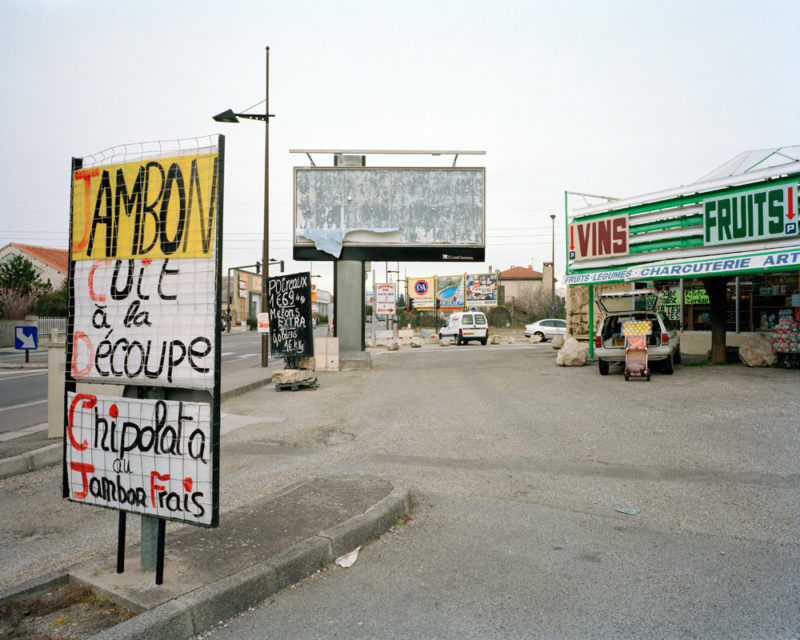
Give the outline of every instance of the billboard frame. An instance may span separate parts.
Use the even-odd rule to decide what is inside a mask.
[[[446,262],[485,262],[486,230],[486,190],[485,167],[377,166],[371,167],[363,166],[351,167],[347,166],[317,167],[312,161],[312,166],[294,166],[293,171],[293,259],[300,261],[316,260],[327,261],[342,260],[377,261],[386,260]],[[465,242],[459,243],[439,242],[419,243],[398,241],[390,242],[349,241],[343,237],[339,256],[320,249],[314,241],[298,235],[298,175],[302,172],[385,172],[389,171],[412,172],[480,172],[481,193],[480,202],[480,241],[473,243]],[[358,231],[371,232],[370,228]]]

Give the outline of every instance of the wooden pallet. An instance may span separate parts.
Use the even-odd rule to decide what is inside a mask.
[[[288,390],[295,391],[302,389],[316,389],[318,378],[314,378],[295,382],[279,384],[275,384],[276,391],[284,391]]]

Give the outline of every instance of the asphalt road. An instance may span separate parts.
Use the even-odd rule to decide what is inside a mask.
[[[465,347],[391,353],[376,358],[373,370],[324,376],[320,391],[267,397],[248,394],[227,404],[232,412],[284,416],[285,420],[238,432],[226,444],[234,459],[227,475],[274,487],[310,475],[347,471],[384,474],[410,488],[416,500],[411,521],[363,548],[352,569],[330,568],[202,636],[218,639],[283,638],[797,638],[800,634],[800,502],[799,371],[749,369],[743,366],[677,367],[674,376],[654,374],[651,381],[624,381],[621,368],[602,378],[595,367],[557,368],[549,344],[536,347]]]
[[[203,635],[215,638],[796,638],[800,636],[800,495],[799,370],[677,366],[673,377],[654,372],[651,382],[624,380],[620,369],[601,377],[596,366],[563,369],[554,365],[555,352],[546,344],[405,349],[375,356],[372,370],[320,374],[318,390],[277,393],[252,392],[223,403],[223,412],[251,417],[222,440],[221,526],[225,527],[225,512],[308,478],[329,473],[376,472],[410,488],[415,499],[410,521],[364,547],[352,569],[330,568]],[[116,519],[112,512],[61,501],[58,467],[0,481],[0,511],[16,517],[0,519],[0,586],[14,584],[98,554],[114,554]],[[129,526],[129,543],[136,539],[139,527]],[[633,516],[616,509],[636,509]]]
[[[14,370],[8,370],[0,369],[0,433],[40,424],[47,421],[47,371],[30,369]]]

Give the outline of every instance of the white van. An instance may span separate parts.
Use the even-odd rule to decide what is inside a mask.
[[[439,338],[448,337],[454,337],[458,346],[471,340],[480,341],[484,346],[487,342],[488,338],[488,323],[485,314],[481,312],[456,312],[451,315],[447,326],[440,329],[439,334]]]

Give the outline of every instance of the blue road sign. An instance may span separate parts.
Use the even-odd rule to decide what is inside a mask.
[[[36,350],[38,347],[38,328],[35,326],[15,326],[15,350]]]

